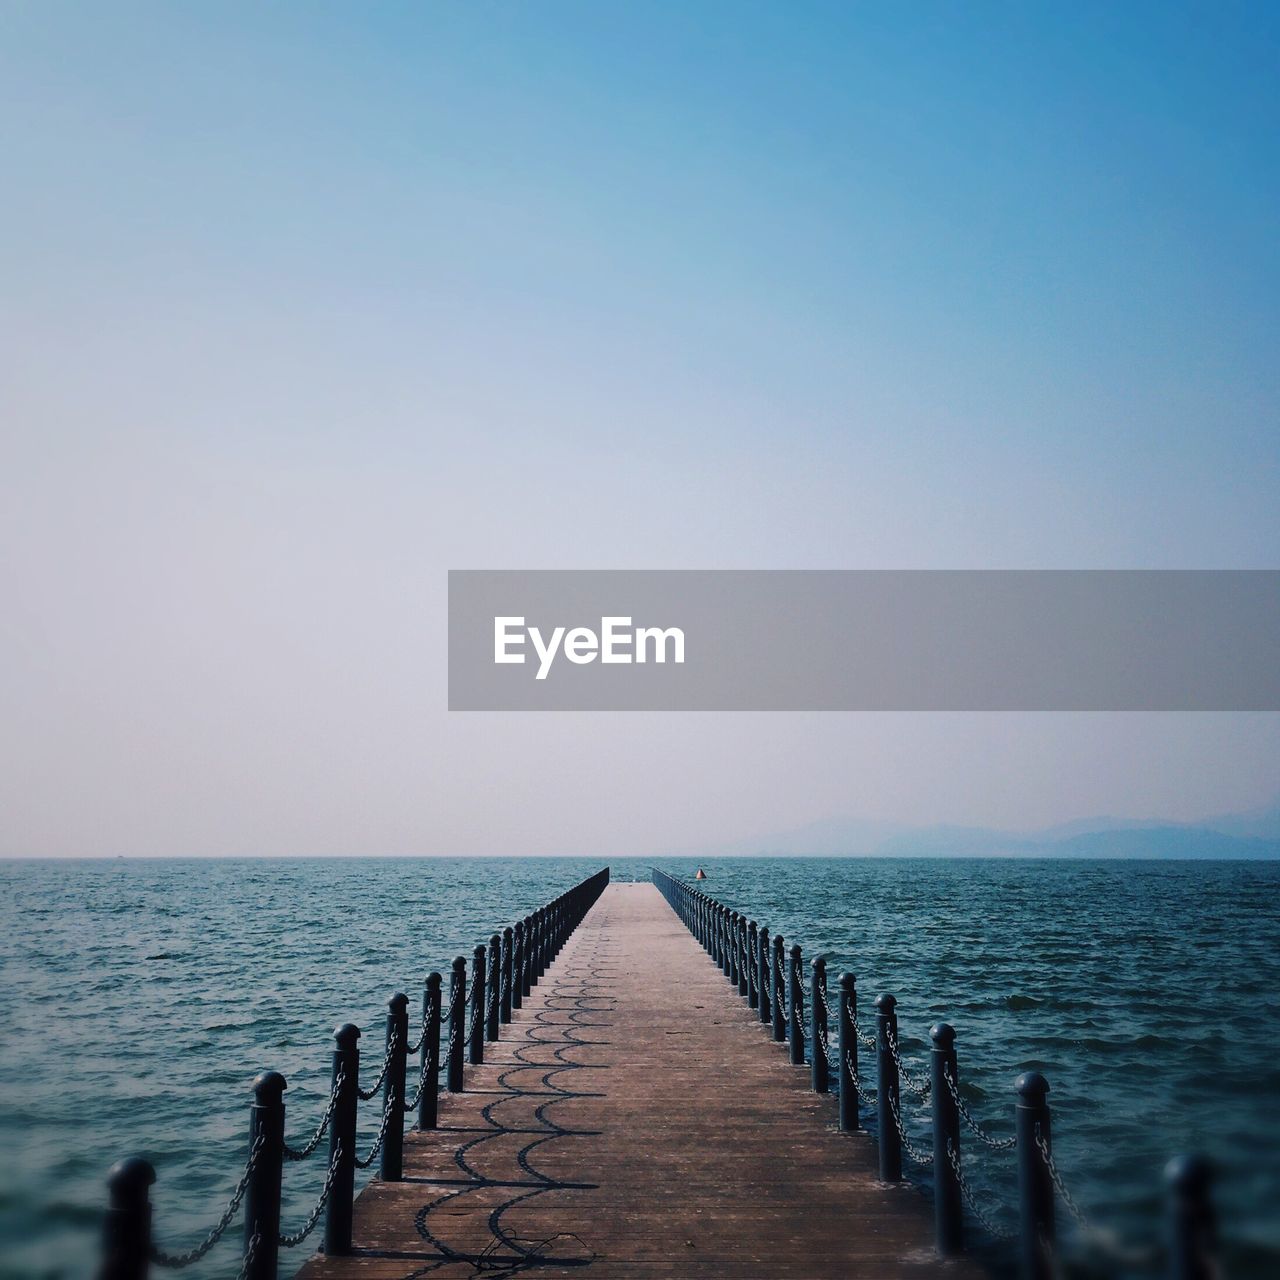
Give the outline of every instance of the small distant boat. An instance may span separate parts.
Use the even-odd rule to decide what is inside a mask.
[[[698,868],[695,878],[695,880],[704,880],[708,878],[702,868]]]

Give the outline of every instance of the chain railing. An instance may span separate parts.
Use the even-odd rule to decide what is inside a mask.
[[[218,1221],[206,1234],[201,1242],[186,1252],[175,1254],[166,1253],[152,1243],[149,1250],[151,1262],[166,1269],[183,1269],[202,1259],[218,1242],[237,1215],[262,1151],[263,1141],[260,1139],[254,1142],[241,1177],[235,1188],[223,1213]]]
[[[341,1146],[339,1146],[330,1162],[322,1189],[312,1210],[301,1229],[293,1234],[281,1233],[278,1239],[280,1248],[290,1249],[298,1246],[308,1238],[318,1224],[331,1194],[341,1166]]]
[[[782,937],[721,903],[695,886],[654,868],[651,878],[679,917],[771,1027],[774,1041],[788,1041],[791,1063],[810,1065],[813,1090],[826,1093],[835,1084],[842,1131],[870,1129],[877,1143],[881,1179],[892,1182],[903,1178],[902,1155],[927,1174],[934,1201],[936,1247],[943,1256],[959,1253],[966,1245],[966,1216],[990,1249],[1014,1246],[1023,1280],[1050,1280],[1057,1270],[1054,1198],[1062,1203],[1078,1237],[1121,1267],[1151,1266],[1160,1261],[1159,1251],[1129,1247],[1091,1222],[1053,1157],[1047,1082],[1038,1072],[1026,1072],[1015,1081],[1014,1134],[1001,1137],[974,1114],[961,1089],[953,1028],[944,1022],[931,1027],[928,1078],[901,1050],[896,999],[885,992],[875,999],[874,1035],[859,1021],[856,982],[852,974],[839,975],[839,1000],[828,999],[825,955],[811,961],[808,1037],[805,1032],[805,996],[800,980],[802,947],[785,948]],[[1213,1260],[1214,1219],[1205,1162],[1185,1157],[1170,1164],[1168,1172],[1172,1230],[1164,1259],[1170,1275],[1180,1280],[1217,1280]],[[984,1154],[1013,1156],[1018,1187],[1018,1230],[1012,1231],[981,1203],[963,1164],[961,1126],[975,1138]],[[923,1148],[904,1118],[904,1094],[928,1114],[933,1150]],[[859,1069],[860,1050],[874,1055],[874,1086]]]
[[[119,1162],[108,1176],[110,1202],[104,1221],[102,1261],[97,1280],[146,1280],[152,1266],[176,1270],[196,1264],[213,1250],[239,1215],[244,1217],[241,1280],[276,1280],[280,1249],[296,1248],[324,1223],[324,1251],[333,1257],[351,1253],[355,1174],[379,1162],[379,1176],[388,1182],[402,1179],[405,1116],[416,1112],[418,1129],[437,1127],[442,1045],[447,1047],[448,1092],[464,1090],[463,1050],[469,1051],[471,1063],[483,1063],[484,1043],[499,1039],[499,1026],[510,1018],[609,883],[607,867],[489,939],[488,948],[476,947],[472,1000],[467,999],[466,959],[454,959],[448,1008],[442,1009],[440,973],[430,973],[425,983],[421,1026],[416,1044],[409,1040],[408,997],[399,992],[388,1001],[385,1042],[377,1075],[369,1087],[360,1086],[360,1029],[351,1023],[337,1028],[327,1104],[307,1143],[295,1149],[285,1141],[285,1079],[276,1072],[265,1072],[254,1081],[249,1154],[241,1175],[219,1219],[196,1246],[184,1252],[165,1252],[153,1242],[150,1188],[155,1182],[155,1168],[138,1157]],[[283,1166],[308,1160],[328,1135],[329,1161],[318,1198],[298,1231],[288,1234],[280,1229]],[[373,1101],[381,1093],[380,1123],[369,1155],[360,1159],[356,1147],[359,1103]],[[417,1079],[412,1098],[406,1091],[407,1057],[419,1053]]]

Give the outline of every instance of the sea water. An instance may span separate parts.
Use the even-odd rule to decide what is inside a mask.
[[[0,1198],[0,1278],[91,1275],[107,1167],[124,1154],[142,1154],[156,1165],[155,1238],[170,1252],[190,1247],[217,1218],[243,1167],[251,1078],[268,1067],[286,1074],[290,1141],[306,1140],[327,1099],[333,1026],[359,1023],[371,1075],[381,1058],[386,998],[403,989],[418,1009],[423,977],[604,864],[620,879],[649,878],[648,861],[601,859],[113,860],[0,863]],[[1280,1275],[1280,1061],[1274,1048],[1280,1003],[1280,863],[1065,861],[985,859],[731,859],[706,862],[706,890],[814,954],[827,952],[833,1000],[840,971],[855,973],[866,1022],[877,992],[897,996],[902,1049],[925,1075],[929,1025],[944,1019],[956,1026],[963,1088],[971,1109],[999,1136],[1011,1133],[1014,1077],[1034,1067],[1050,1079],[1056,1162],[1091,1223],[1139,1252],[1160,1237],[1165,1159],[1179,1151],[1201,1151],[1213,1158],[1231,1275]],[[967,1176],[998,1225],[1013,1225],[1013,1160],[982,1150],[963,1134]],[[323,1180],[324,1156],[286,1168],[285,1230],[300,1226]],[[238,1226],[190,1275],[235,1275]],[[732,1061],[706,1063],[709,1099],[733,1088]],[[908,1105],[903,1119],[927,1150],[927,1112]],[[377,1104],[362,1107],[362,1151],[373,1142]],[[665,858],[663,869],[691,877],[697,863]],[[282,1275],[301,1260],[283,1254]]]

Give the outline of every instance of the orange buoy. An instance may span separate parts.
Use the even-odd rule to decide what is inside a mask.
[[[704,880],[707,878],[704,871],[700,867],[697,871],[695,878],[697,880]]]

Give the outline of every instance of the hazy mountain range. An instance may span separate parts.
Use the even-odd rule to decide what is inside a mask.
[[[1248,812],[1211,817],[1191,823],[1103,816],[1076,820],[1036,830],[1014,831],[953,825],[915,826],[850,819],[828,819],[764,837],[737,841],[704,849],[706,855],[837,856],[1017,856],[1229,859],[1280,858],[1280,802]]]

